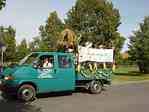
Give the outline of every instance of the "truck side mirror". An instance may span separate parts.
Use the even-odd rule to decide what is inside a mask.
[[[33,64],[33,68],[37,69],[39,67],[35,64]]]
[[[39,62],[34,62],[32,66],[33,68],[37,69],[39,64],[37,63]]]

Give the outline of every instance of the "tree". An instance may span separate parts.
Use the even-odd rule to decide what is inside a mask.
[[[130,59],[135,62],[136,62],[139,68],[140,72],[147,73],[149,73],[149,15],[147,18],[146,16],[143,22],[144,23],[140,23],[140,27],[137,31],[136,30],[130,38],[129,51]]]
[[[6,2],[6,0],[0,0],[0,10],[5,6]]]
[[[16,33],[15,29],[14,29],[10,26],[7,28],[5,28],[1,26],[0,29],[0,38],[1,36],[0,41],[5,44],[7,48],[5,54],[4,61],[15,61],[16,57],[16,44],[15,33]]]
[[[112,43],[115,50],[115,59],[117,64],[118,64],[122,63],[120,62],[123,61],[121,57],[121,53],[120,52],[124,44],[125,40],[125,38],[124,37],[120,35],[121,34],[116,32],[115,34],[115,38],[116,37],[118,38],[114,39]]]
[[[36,36],[38,37],[34,37],[32,42],[29,43],[30,52],[31,51],[39,51],[40,50],[40,46],[42,46],[41,43],[42,45],[41,38],[42,37]]]
[[[64,24],[62,22],[58,17],[57,13],[55,11],[51,13],[50,14],[50,15],[47,20],[46,23],[46,25],[41,25],[39,29],[40,31],[41,38],[38,40],[41,40],[40,47],[41,50],[55,50],[57,46],[57,43],[60,38],[60,34],[64,28]]]
[[[17,56],[18,61],[19,60],[26,56],[29,52],[29,50],[27,44],[26,39],[23,39],[20,44],[20,45],[17,46],[17,54],[16,52]]]
[[[67,17],[65,20],[66,25],[71,29],[77,34],[77,37],[81,37],[81,39],[80,44],[83,45],[87,42],[92,42],[94,46],[93,47],[97,48],[101,45],[102,45],[106,48],[116,47],[116,52],[118,55],[121,48],[123,45],[125,39],[117,31],[120,24],[120,16],[119,11],[115,8],[114,8],[112,3],[107,1],[108,0],[77,0],[77,1],[74,7],[68,12]]]

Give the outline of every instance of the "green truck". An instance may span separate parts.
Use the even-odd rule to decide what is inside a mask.
[[[36,94],[45,93],[55,92],[66,91],[74,91],[76,88],[81,87],[85,88],[91,92],[91,93],[96,94],[101,92],[104,85],[106,84],[110,84],[111,80],[112,71],[110,70],[102,70],[104,69],[97,70],[93,72],[84,72],[86,71],[81,69],[79,73],[76,69],[76,63],[74,55],[71,53],[51,52],[33,52],[27,56],[23,59],[22,59],[18,65],[14,65],[6,68],[4,69],[0,79],[0,82],[1,90],[6,93],[11,93],[17,95],[18,98],[22,100],[27,101],[31,100],[35,98]],[[42,65],[44,58],[48,58],[52,64],[52,66],[50,67],[43,67]],[[88,76],[87,73],[91,73]]]

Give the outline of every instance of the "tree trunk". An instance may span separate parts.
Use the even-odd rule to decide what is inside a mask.
[[[139,69],[139,71],[142,73],[149,73],[149,62],[147,61],[141,60],[143,61],[139,61],[137,62]]]

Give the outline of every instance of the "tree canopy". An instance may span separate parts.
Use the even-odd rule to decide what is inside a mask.
[[[17,47],[16,54],[18,60],[22,59],[24,57],[29,53],[29,50],[25,37]]]
[[[6,51],[5,55],[4,60],[10,61],[14,61],[16,57],[15,55],[16,51],[16,44],[15,33],[16,33],[15,29],[10,26],[8,28],[4,28],[2,25],[0,28],[0,38],[1,36],[0,41],[4,44],[5,44],[7,48]]]
[[[118,28],[121,23],[120,20],[121,19],[120,17],[119,10],[115,8],[114,7],[112,3],[113,2],[109,2],[106,0],[77,0],[76,4],[72,8],[69,12],[68,11],[67,17],[65,20],[66,25],[71,29],[77,34],[77,37],[81,37],[81,39],[80,44],[83,45],[87,42],[92,42],[94,47],[98,48],[101,44],[102,45],[106,48],[110,48],[115,47],[117,55],[121,49],[124,43],[125,39],[126,38],[122,37],[118,31]]]
[[[145,73],[149,72],[149,67],[148,69],[149,65],[149,15],[147,18],[146,16],[144,20],[141,24],[140,22],[140,27],[136,32],[135,30],[133,34],[130,38],[130,40],[129,49],[130,59],[138,64],[140,71],[140,72],[144,72]]]
[[[0,0],[0,10],[5,6],[6,2],[6,0]]]
[[[40,49],[43,50],[55,50],[57,46],[57,42],[58,42],[60,38],[60,34],[62,31],[63,29],[64,31],[64,25],[60,18],[58,16],[55,10],[54,12],[50,13],[50,14],[47,20],[45,25],[41,25],[39,29],[40,31],[40,38],[41,36],[40,41],[41,41],[40,44]]]

